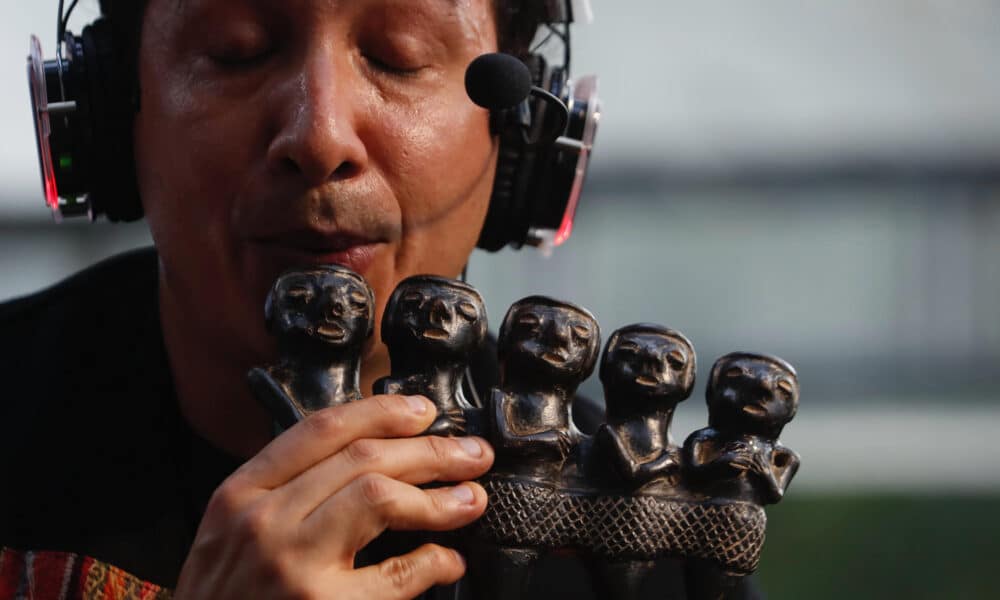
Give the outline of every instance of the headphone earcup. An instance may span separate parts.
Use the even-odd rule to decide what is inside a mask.
[[[512,237],[510,231],[515,182],[521,159],[521,152],[516,139],[511,139],[518,135],[518,131],[513,131],[508,127],[499,132],[500,141],[496,171],[492,193],[486,218],[476,247],[492,252],[499,251],[507,245]]]
[[[516,110],[509,110],[498,118],[500,142],[495,180],[486,219],[477,244],[478,248],[492,252],[498,251],[509,245],[515,248],[523,247],[529,233],[530,191],[537,160],[537,151],[526,141],[523,128]],[[549,70],[543,56],[531,55],[525,62],[532,75],[533,85],[540,86],[547,84]],[[533,122],[530,128],[537,129],[541,123]]]
[[[105,213],[110,221],[133,221],[142,217],[143,213],[137,187],[133,152],[132,125],[135,113],[130,100],[130,89],[116,59],[111,23],[102,17],[83,30],[80,40],[84,62],[88,111],[88,123],[84,124],[92,154],[90,165],[90,197],[94,213]]]

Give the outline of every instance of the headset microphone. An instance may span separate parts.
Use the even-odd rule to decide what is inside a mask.
[[[531,72],[524,63],[513,56],[501,53],[483,54],[473,61],[467,69],[465,80],[467,94],[474,103],[493,112],[497,116],[492,125],[495,133],[502,124],[502,116],[497,112],[516,110],[516,121],[521,124],[524,144],[535,145],[541,143],[550,144],[557,141],[563,134],[569,121],[569,111],[564,102],[545,89],[532,85]],[[533,97],[546,103],[550,112],[543,128],[531,135],[532,119],[529,97]]]
[[[492,202],[477,246],[494,252],[508,245],[520,247],[526,244],[547,250],[564,242],[570,235],[599,119],[599,102],[596,95],[596,77],[586,77],[576,84],[568,79],[566,71],[549,69],[540,55],[531,55],[531,67],[512,55],[494,53],[480,56],[469,65],[465,78],[466,92],[474,104],[491,111],[491,130],[502,139]]]
[[[526,100],[532,89],[532,77],[527,65],[513,56],[501,53],[491,53],[480,56],[471,63],[466,71],[465,82],[467,92],[471,100],[480,107],[493,111],[512,109]]]

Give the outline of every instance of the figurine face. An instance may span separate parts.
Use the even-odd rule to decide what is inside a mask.
[[[665,332],[648,329],[623,330],[610,339],[602,364],[601,378],[606,387],[625,394],[641,397],[655,396],[678,401],[685,399],[690,395],[695,380],[695,352],[686,339]]]
[[[410,348],[414,343],[418,348],[462,355],[470,354],[481,344],[486,334],[487,320],[484,304],[479,294],[472,290],[452,283],[448,280],[434,277],[417,277],[406,280],[399,285],[393,295],[386,313],[386,325],[383,331],[383,337],[388,344],[403,343]]]
[[[737,354],[721,358],[713,368],[712,378],[706,395],[712,423],[725,423],[751,431],[779,430],[793,418],[797,409],[799,396],[799,384],[796,374],[791,369],[769,357]]]
[[[288,272],[279,278],[272,291],[269,301],[269,325],[279,338],[289,339],[303,337],[315,340],[332,347],[349,347],[363,344],[370,333],[374,307],[371,291],[358,276],[337,268]]]
[[[544,303],[540,301],[523,301],[514,307],[503,324],[507,331],[502,334],[502,352],[506,361],[515,362],[522,368],[534,370],[557,378],[581,381],[589,375],[593,368],[600,340],[599,327],[594,318],[588,313],[570,306],[556,303]]]

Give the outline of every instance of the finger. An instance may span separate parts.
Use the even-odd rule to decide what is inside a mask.
[[[319,506],[301,522],[299,531],[304,545],[321,549],[331,560],[351,564],[355,554],[387,529],[403,530],[445,531],[465,526],[480,516],[486,508],[487,498],[485,490],[479,484],[468,482],[452,487],[423,490],[380,474],[369,473],[358,478]]]
[[[365,438],[352,442],[342,451],[320,462],[274,492],[276,503],[289,512],[288,517],[299,521],[329,497],[365,473],[378,473],[409,484],[420,484],[432,481],[462,481],[474,479],[485,473],[492,465],[494,454],[487,441],[475,437],[455,438],[424,436],[415,438],[385,440]]]
[[[275,439],[259,453],[239,468],[232,477],[250,486],[268,489],[273,489],[287,482],[318,462],[338,452],[355,440],[363,437],[372,438],[409,437],[423,432],[435,418],[436,408],[424,397],[383,395],[317,411]]]
[[[407,554],[389,559],[378,564],[355,571],[354,575],[358,578],[357,587],[359,591],[358,597],[390,600],[414,598],[434,585],[447,585],[457,581],[465,574],[465,561],[457,552],[434,544],[426,544]]]

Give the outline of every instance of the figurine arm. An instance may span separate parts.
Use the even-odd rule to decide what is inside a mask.
[[[753,462],[741,453],[733,451],[724,440],[719,439],[718,435],[714,430],[704,429],[692,433],[685,442],[683,449],[683,458],[685,466],[695,477],[716,478],[731,478],[736,477],[753,468]]]
[[[637,480],[644,483],[660,477],[664,477],[669,480],[674,479],[675,473],[679,467],[679,463],[675,446],[664,449],[658,457],[651,461],[639,464],[638,469]]]
[[[798,470],[801,460],[797,453],[788,448],[778,444],[774,449],[771,456],[770,467],[767,474],[770,485],[769,503],[775,503],[780,501]]]
[[[248,381],[253,394],[264,407],[282,430],[287,430],[306,417],[305,413],[294,401],[290,399],[281,387],[264,368],[252,368],[247,375]]]
[[[630,481],[634,481],[640,468],[637,463],[633,458],[621,439],[613,428],[604,422],[599,428],[596,435],[598,444],[607,449],[606,453],[610,458],[614,467],[624,478]]]
[[[460,436],[466,434],[466,418],[463,410],[458,409],[439,414],[435,420],[425,433],[427,435],[433,435],[446,437],[453,436]]]
[[[390,377],[383,377],[376,381],[373,386],[373,395],[389,395],[402,393],[402,384],[397,380]]]
[[[553,429],[525,435],[520,435],[511,430],[507,416],[507,410],[510,404],[510,397],[496,389],[493,396],[494,443],[500,448],[517,451],[529,447],[546,446],[554,448],[564,458],[568,456],[572,441],[569,435],[559,430]]]

